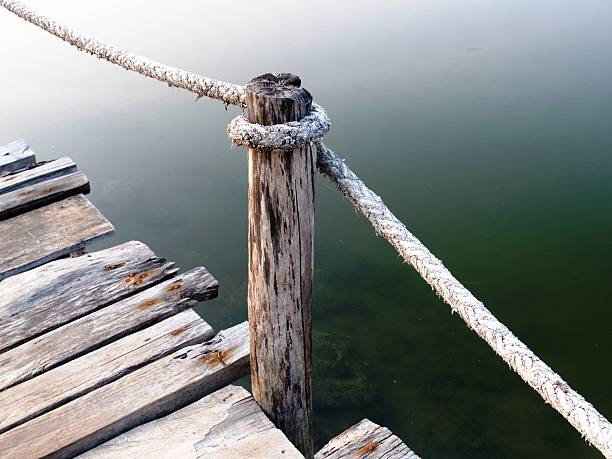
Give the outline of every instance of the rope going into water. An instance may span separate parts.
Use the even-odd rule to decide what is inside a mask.
[[[252,125],[239,116],[231,122],[227,132],[234,143],[268,150],[278,148],[289,150],[312,142],[317,146],[319,170],[330,178],[345,196],[371,223],[377,233],[387,239],[407,263],[411,265],[432,288],[501,358],[550,405],[569,421],[588,442],[600,450],[606,458],[612,458],[612,424],[538,357],[505,326],[446,269],[442,263],[401,223],[374,192],[368,188],[348,166],[320,141],[329,128],[329,120],[323,109],[313,104],[314,110],[303,121],[268,127]],[[159,63],[79,33],[49,18],[40,15],[19,1],[13,0],[0,0],[0,5],[24,19],[38,26],[74,46],[124,68],[195,93],[200,97],[205,96],[245,108],[245,87],[212,79]]]

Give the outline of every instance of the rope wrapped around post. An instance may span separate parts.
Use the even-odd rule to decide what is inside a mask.
[[[567,419],[586,440],[602,452],[605,457],[612,458],[612,424],[537,356],[506,327],[447,270],[444,266],[390,211],[379,196],[369,189],[349,167],[320,141],[329,126],[321,113],[316,110],[300,121],[264,127],[256,124],[250,126],[242,119],[235,119],[227,129],[233,143],[267,151],[275,149],[289,150],[312,143],[316,145],[318,168],[334,182],[343,194],[372,224],[379,235],[384,236],[398,252],[466,323],[473,330],[491,346],[494,351],[556,410]],[[87,36],[40,14],[17,0],[0,0],[0,5],[23,19],[36,25],[79,49],[127,69],[203,96],[219,100],[227,104],[246,107],[246,92],[243,86],[212,79],[159,63]]]
[[[382,236],[391,244],[407,263],[411,265],[442,299],[463,319],[470,329],[474,330],[521,378],[540,394],[542,398],[570,422],[589,442],[600,450],[606,458],[612,458],[612,424],[555,372],[539,358],[504,325],[466,288],[448,270],[395,216],[378,196],[331,150],[320,141],[329,128],[330,123],[324,110],[316,106],[321,129],[313,129],[312,113],[301,121],[283,125],[263,126],[248,123],[243,117],[237,117],[228,125],[228,134],[234,144],[270,150],[275,149],[289,150],[313,142],[317,149],[317,165],[320,171],[331,179],[355,208],[371,222],[377,234]],[[312,131],[311,137],[305,134]]]
[[[331,127],[331,123],[325,110],[319,105],[312,103],[310,114],[298,121],[268,126],[249,123],[245,116],[241,115],[234,118],[229,124],[227,130],[228,135],[234,145],[247,147],[265,151],[276,150],[291,150],[305,146],[321,140],[327,133]]]

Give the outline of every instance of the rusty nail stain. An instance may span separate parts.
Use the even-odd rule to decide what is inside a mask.
[[[177,283],[172,284],[167,287],[166,286],[166,291],[170,292],[173,291],[177,290],[181,288],[182,288],[182,284],[181,284],[177,282]]]
[[[374,451],[378,448],[379,444],[375,442],[371,442],[361,447],[357,452],[357,454],[361,456],[368,454]]]
[[[145,279],[151,275],[151,272],[147,271],[146,271],[142,273],[129,273],[127,279],[125,279],[126,284],[131,282],[134,286],[137,286],[143,283]]]
[[[105,265],[103,270],[108,271],[113,270],[121,267],[125,265],[127,263],[123,262],[121,263]]]
[[[229,349],[220,349],[222,350],[213,351],[203,355],[198,358],[198,362],[201,364],[207,364],[214,365],[219,364],[226,365],[226,360],[232,355],[232,351]]]
[[[183,333],[189,329],[189,327],[187,324],[176,329],[169,333],[173,336],[177,336]]]
[[[141,310],[143,310],[151,307],[155,305],[160,303],[160,301],[155,299],[151,299],[137,306],[136,309]]]

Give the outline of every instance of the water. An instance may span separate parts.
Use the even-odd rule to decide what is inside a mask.
[[[612,5],[604,0],[539,1],[427,0],[375,2],[254,2],[68,1],[29,3],[101,38],[170,64],[237,83],[269,70],[296,72],[335,122],[326,140],[431,250],[506,324],[606,416],[612,418],[611,364],[612,184]],[[579,458],[600,457],[577,433],[499,360],[387,245],[323,177],[317,179],[315,338],[315,383],[317,442],[321,442],[364,417],[388,426],[424,457]],[[226,123],[238,110],[180,92],[121,70],[76,51],[6,13],[0,11],[0,144],[25,136],[43,160],[70,154],[93,181],[91,199],[119,229],[106,246],[137,238],[186,269],[203,264],[221,281],[220,297],[199,309],[217,329],[246,319],[246,163],[244,150],[230,148],[225,132]]]

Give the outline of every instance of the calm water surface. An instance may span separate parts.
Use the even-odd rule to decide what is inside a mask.
[[[510,328],[608,418],[612,417],[611,363],[612,341],[612,4],[606,0],[525,1],[429,0],[373,2],[121,1],[33,1],[29,3],[96,36],[170,64],[229,81],[244,82],[265,71],[296,72],[335,122],[327,141],[384,200],[402,221]],[[315,388],[317,440],[319,444],[365,416],[389,427],[424,457],[579,458],[600,457],[436,297],[323,177],[317,179],[315,339]],[[203,263],[221,282],[220,297],[199,310],[218,329],[246,319],[246,162],[244,150],[231,148],[225,134],[226,123],[238,110],[173,90],[80,53],[0,10],[0,144],[25,136],[43,160],[70,154],[92,180],[92,200],[117,227],[117,234],[106,246],[137,238],[186,269]]]

